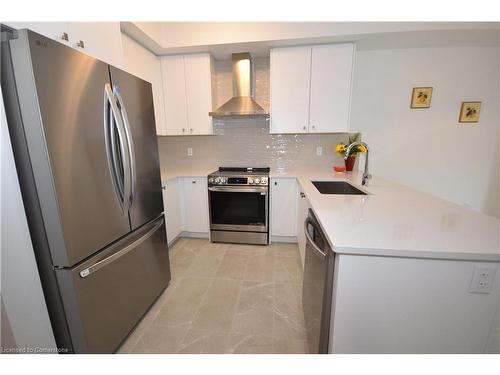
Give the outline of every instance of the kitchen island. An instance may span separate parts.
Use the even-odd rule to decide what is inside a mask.
[[[304,193],[310,206],[336,255],[335,265],[329,352],[334,353],[473,353],[498,352],[498,308],[500,289],[500,249],[499,240],[500,220],[402,185],[375,177],[369,181],[369,186],[361,186],[361,173],[341,173],[311,170],[306,171],[271,171],[271,179],[296,179],[299,190]],[[346,180],[368,195],[322,195],[310,181]],[[162,175],[164,181],[179,177],[203,177],[217,168],[199,168],[177,173],[173,171]],[[489,286],[484,290],[477,290],[477,276],[487,270]],[[297,225],[297,237],[304,229]],[[299,223],[306,218],[298,217]]]

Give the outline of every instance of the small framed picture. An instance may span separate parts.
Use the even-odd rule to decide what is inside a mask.
[[[429,108],[430,106],[433,88],[431,87],[414,87],[412,93],[411,104],[411,108],[419,109],[420,108]]]
[[[479,120],[480,111],[481,107],[481,102],[462,102],[459,118],[459,122],[462,123],[477,123]]]

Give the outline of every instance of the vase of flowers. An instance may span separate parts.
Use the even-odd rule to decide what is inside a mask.
[[[346,171],[352,171],[354,166],[357,154],[366,152],[366,148],[362,145],[355,145],[350,151],[348,157],[344,159],[345,163]],[[342,142],[336,145],[335,152],[338,155],[344,158],[346,151],[351,144],[360,140],[360,133],[356,133],[349,136],[347,145]]]

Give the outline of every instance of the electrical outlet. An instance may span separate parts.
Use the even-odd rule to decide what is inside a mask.
[[[493,283],[497,269],[492,267],[480,266],[474,266],[474,272],[472,280],[469,288],[469,292],[474,293],[490,293],[493,287]]]
[[[322,154],[322,146],[317,146],[316,149],[316,154],[317,156],[321,156]]]
[[[189,147],[188,149],[187,147],[187,156],[193,156],[193,148]]]

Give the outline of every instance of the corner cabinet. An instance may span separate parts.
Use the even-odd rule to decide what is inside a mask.
[[[275,48],[271,50],[271,67],[270,71],[271,101],[270,107],[271,117],[270,132],[279,134],[288,133],[322,133],[349,132],[349,120],[354,50],[354,43],[324,45],[293,47]]]
[[[5,24],[16,29],[21,29],[26,28],[71,47],[119,68],[123,68],[123,55],[121,37],[120,22],[6,22]]]
[[[213,135],[212,118],[208,115],[212,108],[213,95],[212,90],[212,76],[213,64],[211,56],[207,53],[199,54],[165,56],[161,58],[161,63],[166,124],[165,135]]]
[[[209,229],[208,210],[208,196],[207,177],[183,177],[179,179],[182,191],[183,221],[183,230],[192,233],[208,233]]]

